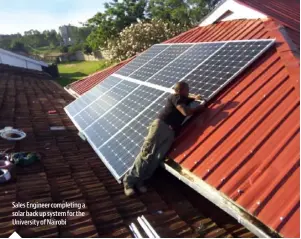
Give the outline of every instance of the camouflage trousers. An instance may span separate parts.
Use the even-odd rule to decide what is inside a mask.
[[[156,119],[150,124],[148,134],[144,142],[140,152],[136,158],[133,166],[129,172],[125,176],[123,180],[125,186],[130,187],[138,186],[143,184],[143,181],[151,177],[154,172],[166,155],[172,144],[175,136],[173,130],[167,124],[160,120]]]

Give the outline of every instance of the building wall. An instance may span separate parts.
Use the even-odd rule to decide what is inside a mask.
[[[90,55],[85,54],[81,51],[77,51],[75,54],[76,58],[76,60],[81,61],[97,61],[104,58],[101,53],[100,51],[97,51],[93,53]]]

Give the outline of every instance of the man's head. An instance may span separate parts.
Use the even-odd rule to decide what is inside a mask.
[[[189,93],[189,87],[188,83],[187,83],[183,81],[181,82],[177,82],[174,87],[175,93],[180,95],[188,97]]]

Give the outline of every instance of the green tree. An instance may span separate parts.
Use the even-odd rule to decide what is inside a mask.
[[[20,40],[16,40],[12,42],[10,48],[12,51],[21,52],[27,52],[26,48],[25,47],[24,42],[23,44]]]
[[[189,14],[188,7],[185,1],[183,0],[150,0],[149,3],[147,11],[150,18],[158,20],[168,21],[183,24],[181,25],[186,25],[190,24]]]
[[[147,12],[148,16],[153,19],[159,19],[164,21],[168,21],[181,24],[182,25],[187,25],[192,26],[200,22],[201,19],[207,14],[217,1],[218,0],[150,0],[148,5]]]
[[[66,46],[61,46],[59,49],[61,53],[67,53],[68,51],[68,47]]]
[[[105,9],[104,13],[98,13],[92,18],[88,20],[87,24],[93,29],[87,40],[90,46],[95,50],[101,47],[106,47],[108,40],[113,38],[126,27],[138,21],[138,19],[144,19],[145,17],[144,12],[147,4],[147,0],[122,0],[124,1],[112,0],[114,1],[105,4]]]
[[[111,59],[123,60],[135,55],[145,50],[150,47],[154,44],[159,43],[181,33],[183,31],[187,30],[187,28],[175,23],[165,22],[158,20],[153,20],[149,22],[145,21],[134,24],[124,29],[118,36],[119,37],[109,41],[108,47],[110,54]]]

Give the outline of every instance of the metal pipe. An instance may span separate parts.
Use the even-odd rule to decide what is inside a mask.
[[[154,236],[151,231],[140,217],[137,218],[137,219],[139,223],[149,238],[155,238],[155,234]]]
[[[136,238],[143,238],[141,234],[138,229],[134,223],[131,223],[129,226],[130,229]]]
[[[142,215],[141,218],[145,223],[146,225],[151,231],[155,238],[160,238],[160,237],[156,232],[152,226],[150,224],[146,218]]]

